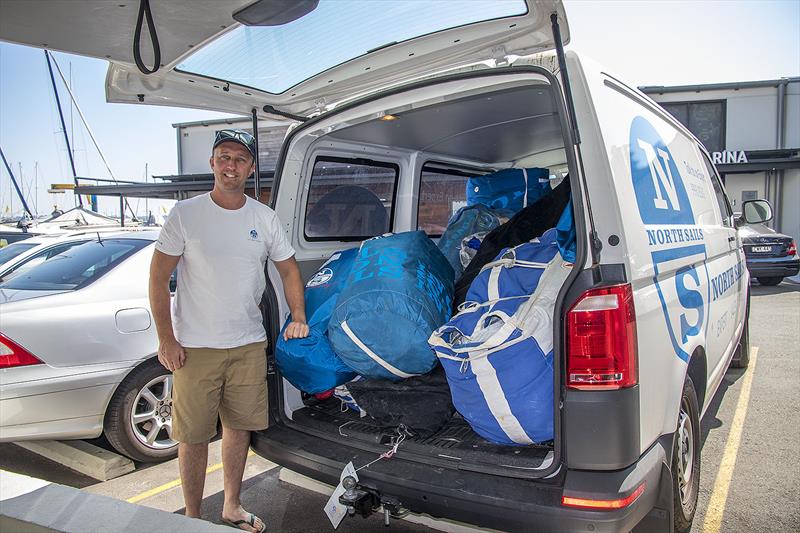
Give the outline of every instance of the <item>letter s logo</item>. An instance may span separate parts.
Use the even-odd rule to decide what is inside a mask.
[[[704,303],[702,294],[699,289],[700,287],[700,281],[697,269],[693,266],[689,266],[678,269],[675,274],[676,291],[681,306],[687,310],[693,310],[697,312],[697,318],[694,324],[690,324],[686,317],[686,313],[680,314],[680,334],[682,343],[686,345],[690,336],[694,336],[700,333],[703,325],[704,317]],[[687,277],[693,281],[694,288],[690,288],[686,286]]]

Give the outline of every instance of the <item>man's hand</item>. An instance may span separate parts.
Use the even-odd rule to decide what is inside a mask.
[[[303,338],[307,337],[309,333],[309,327],[305,322],[293,321],[288,324],[284,332],[283,336],[285,341],[286,340],[298,338]]]
[[[159,346],[158,357],[159,362],[169,371],[174,371],[180,368],[184,365],[186,357],[184,348],[175,340],[171,340],[166,342],[161,342]]]

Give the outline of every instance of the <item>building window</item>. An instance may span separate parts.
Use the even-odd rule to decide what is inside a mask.
[[[680,102],[659,103],[662,107],[690,130],[704,145],[709,152],[720,152],[725,150],[725,125],[726,103],[722,101]]]
[[[309,188],[305,220],[305,236],[310,241],[350,241],[363,240],[391,231],[399,170],[399,165],[363,159],[350,159],[330,157],[317,159],[314,165]]]
[[[704,155],[703,160],[710,178],[719,209],[720,216],[720,220],[723,226],[732,227],[732,210],[728,199],[721,184],[714,167],[710,160]]]

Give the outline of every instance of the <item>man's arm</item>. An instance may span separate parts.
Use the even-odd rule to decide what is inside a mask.
[[[275,261],[274,263],[281,277],[285,297],[290,309],[292,320],[284,331],[284,339],[301,338],[308,336],[309,330],[306,320],[304,300],[304,287],[298,266],[294,256],[282,261]]]
[[[159,251],[155,250],[151,261],[149,283],[149,296],[151,309],[159,339],[158,359],[164,367],[171,371],[179,369],[185,363],[185,353],[183,348],[177,341],[174,335],[171,317],[170,306],[169,280],[179,261],[181,256],[172,256]]]

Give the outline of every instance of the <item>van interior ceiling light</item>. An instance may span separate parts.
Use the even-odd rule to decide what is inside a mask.
[[[153,74],[159,70],[161,62],[161,54],[159,42],[150,7],[149,0],[140,0],[138,15],[134,34],[133,53],[135,62],[140,71],[144,74]],[[144,17],[146,17],[148,28],[153,49],[153,68],[149,69],[144,63],[141,56],[141,48],[140,44],[142,28]]]
[[[382,116],[381,115],[380,120],[385,121],[393,121],[398,119],[399,117],[395,115],[390,114],[386,114]]]

